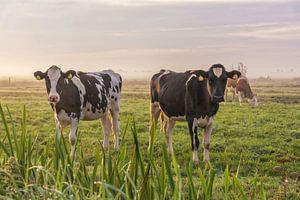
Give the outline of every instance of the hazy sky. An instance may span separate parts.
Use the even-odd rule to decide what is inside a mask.
[[[300,1],[276,0],[182,0],[66,0],[0,0],[0,77],[15,76],[31,76],[35,70],[45,70],[53,64],[60,66],[65,70],[74,69],[85,71],[94,71],[110,68],[120,72],[125,76],[147,77],[161,68],[168,68],[179,71],[190,69],[205,68],[215,63],[221,63],[226,66],[235,65],[241,61],[248,66],[249,76],[254,77],[269,75],[279,77],[291,77],[300,76]]]

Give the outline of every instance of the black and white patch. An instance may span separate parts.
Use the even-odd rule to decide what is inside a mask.
[[[197,152],[199,147],[199,140],[197,134],[197,128],[203,128],[204,130],[204,160],[208,162],[209,158],[208,152],[209,146],[209,140],[212,129],[213,119],[219,108],[219,103],[224,100],[224,93],[228,76],[230,79],[234,76],[241,76],[240,72],[236,71],[227,72],[221,64],[215,64],[207,71],[199,70],[187,71],[183,73],[178,73],[168,70],[162,70],[158,73],[153,75],[150,83],[151,99],[151,105],[150,107],[152,123],[157,123],[158,117],[162,114],[166,120],[165,130],[166,134],[169,151],[173,151],[171,143],[172,129],[174,126],[176,121],[183,119],[187,121],[191,138],[191,144],[193,152],[193,159],[196,163],[198,160]]]

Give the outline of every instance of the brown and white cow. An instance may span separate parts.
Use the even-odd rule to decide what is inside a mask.
[[[244,99],[248,99],[247,100],[250,106],[256,106],[258,105],[257,101],[257,97],[256,96],[252,91],[248,80],[245,76],[240,76],[236,83],[235,94],[238,96],[239,100],[240,106],[242,106],[242,103]]]
[[[88,73],[70,70],[64,73],[58,66],[53,65],[45,72],[38,71],[33,74],[37,80],[45,80],[48,97],[48,101],[54,112],[54,116],[58,127],[62,133],[64,128],[69,125],[71,126],[69,138],[71,146],[71,157],[73,157],[75,152],[75,145],[77,137],[77,131],[80,120],[96,120],[101,119],[104,130],[104,148],[108,148],[109,144],[109,137],[112,125],[113,127],[115,138],[115,149],[118,149],[119,137],[119,121],[118,121],[120,106],[120,102],[122,82],[121,76],[111,70],[106,70],[98,72],[90,72]],[[111,114],[112,120],[109,119],[109,111]]]
[[[243,100],[246,98],[250,106],[256,106],[258,105],[256,96],[252,91],[248,79],[244,76],[243,75],[238,78],[240,79],[235,80],[228,78],[227,80],[225,96],[225,100],[227,103],[228,99],[228,94],[231,93],[232,93],[233,98],[232,101],[234,101],[236,94],[238,97],[240,105],[242,105]]]

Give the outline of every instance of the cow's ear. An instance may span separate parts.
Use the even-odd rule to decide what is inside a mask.
[[[45,78],[46,75],[47,74],[40,71],[36,71],[34,74],[34,76],[37,80],[41,80]]]
[[[74,70],[70,70],[68,71],[64,74],[64,78],[66,78],[70,80],[76,75],[76,72]]]
[[[198,70],[193,73],[198,77],[199,82],[200,81],[202,81],[206,78],[208,78],[208,72],[202,70]]]
[[[241,76],[241,72],[237,71],[238,70],[234,70],[230,72],[227,72],[227,77],[232,79],[236,80]]]

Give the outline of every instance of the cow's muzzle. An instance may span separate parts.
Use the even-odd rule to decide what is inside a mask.
[[[48,102],[51,103],[58,103],[59,101],[59,96],[56,96],[52,95],[54,96],[49,96],[48,98]]]
[[[212,100],[215,102],[219,102],[217,103],[224,101],[224,96],[213,96]]]

